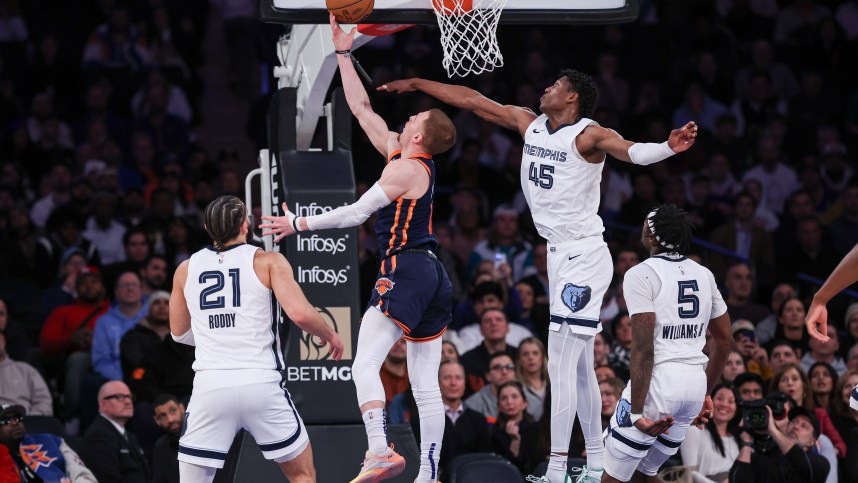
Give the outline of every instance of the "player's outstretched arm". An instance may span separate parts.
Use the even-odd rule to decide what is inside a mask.
[[[655,313],[651,312],[632,314],[632,340],[630,360],[631,408],[634,426],[646,434],[653,436],[668,432],[674,421],[673,416],[668,416],[662,419],[654,421],[641,416],[649,389],[654,365],[654,345]]]
[[[826,343],[829,339],[827,332],[827,311],[826,304],[836,295],[845,288],[858,280],[858,246],[857,244],[842,260],[814,296],[806,317],[806,325],[810,336]]]
[[[258,226],[263,230],[263,236],[274,235],[274,241],[278,242],[285,237],[298,232],[337,228],[346,228],[359,225],[366,221],[373,213],[390,204],[392,200],[401,197],[413,187],[416,179],[421,176],[426,176],[426,171],[415,162],[410,160],[402,160],[395,163],[389,163],[383,171],[380,179],[357,201],[353,204],[339,207],[323,214],[306,217],[298,217],[288,209],[284,202],[282,206],[285,216],[263,216],[262,221],[267,222]]]
[[[191,317],[184,294],[184,289],[186,282],[189,262],[185,260],[177,267],[174,277],[171,296],[169,302],[169,310],[170,318],[169,322],[171,334],[175,341],[189,345],[195,345],[191,328]]]
[[[378,151],[387,157],[391,150],[390,142],[397,142],[398,138],[397,133],[391,132],[386,122],[376,113],[372,109],[368,95],[360,79],[352,62],[350,53],[356,29],[352,29],[348,34],[342,29],[331,13],[330,21],[335,49],[341,53],[336,54],[347,102],[353,114],[358,120],[362,128]]]
[[[477,91],[463,86],[441,83],[419,78],[408,79],[389,82],[377,88],[377,90],[400,93],[415,91],[421,91],[445,103],[455,107],[468,110],[480,117],[499,126],[515,131],[524,137],[527,127],[537,117],[535,113],[529,109],[520,106],[502,105],[484,96]]]
[[[271,287],[278,301],[289,318],[302,330],[321,339],[323,344],[329,344],[329,353],[334,360],[340,360],[343,352],[343,343],[336,331],[326,324],[316,309],[309,303],[300,287],[295,280],[291,266],[285,258],[279,253],[266,252],[257,255],[268,269]]]
[[[683,152],[691,148],[696,140],[698,126],[692,121],[680,128],[672,130],[668,140],[663,143],[637,143],[623,139],[616,131],[598,126],[588,126],[580,137],[578,146],[581,153],[596,151],[609,154],[619,160],[643,166],[659,162],[675,154]]]

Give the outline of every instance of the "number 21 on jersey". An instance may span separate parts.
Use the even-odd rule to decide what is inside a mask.
[[[199,279],[200,284],[207,285],[200,293],[200,310],[220,309],[225,308],[225,297],[222,295],[217,295],[225,288],[225,277],[223,272],[219,271],[205,271],[200,274]],[[232,290],[232,307],[240,307],[240,269],[228,269],[228,275],[231,280]]]
[[[536,162],[531,162],[529,168],[529,181],[531,181],[537,186],[544,189],[551,189],[553,186],[553,180],[554,166],[543,164],[538,165],[538,170]]]

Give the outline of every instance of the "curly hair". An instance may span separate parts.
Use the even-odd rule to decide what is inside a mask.
[[[650,224],[650,228],[661,246],[668,251],[679,253],[681,255],[686,255],[691,246],[692,236],[692,226],[685,211],[672,204],[669,204],[656,207],[648,218]]]
[[[592,77],[576,70],[568,69],[564,69],[559,76],[566,79],[570,87],[570,92],[577,92],[579,95],[579,112],[582,117],[592,118],[599,99],[599,94],[598,89]]]

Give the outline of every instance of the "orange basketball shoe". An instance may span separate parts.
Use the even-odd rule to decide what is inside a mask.
[[[393,450],[393,444],[391,443],[389,453],[382,455],[376,455],[368,450],[360,472],[350,483],[376,483],[397,476],[403,472],[406,464],[404,458]]]

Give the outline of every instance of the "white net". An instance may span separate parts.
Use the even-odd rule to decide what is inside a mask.
[[[443,65],[449,77],[456,75],[464,77],[470,74],[478,74],[503,66],[503,58],[497,40],[496,33],[501,12],[508,0],[432,0],[441,33],[441,42],[444,54]]]

